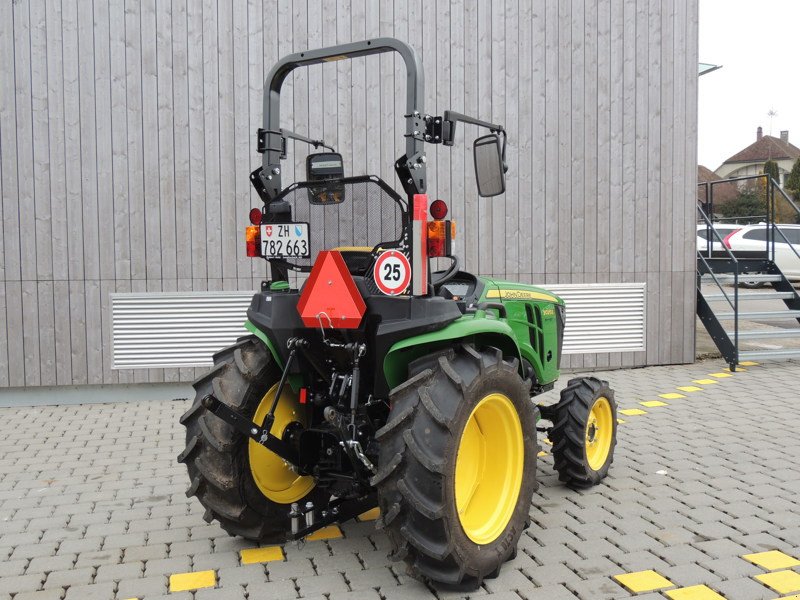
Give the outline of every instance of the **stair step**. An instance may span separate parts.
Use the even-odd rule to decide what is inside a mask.
[[[793,292],[743,292],[739,291],[738,297],[739,301],[757,300],[778,299],[782,300],[787,299],[794,299],[797,295]],[[704,292],[703,297],[708,301],[726,300],[726,296],[721,293],[705,294]],[[732,302],[734,298],[734,294],[732,290],[727,296]]]
[[[755,359],[774,358],[785,358],[800,357],[800,348],[796,349],[769,350],[749,351],[740,351],[738,354],[739,361]]]
[[[745,274],[739,273],[739,281],[752,282],[776,282],[781,281],[782,276],[778,274]],[[733,274],[725,273],[714,273],[715,277],[719,280],[724,281],[733,281],[735,277]],[[706,273],[701,276],[710,279],[711,279],[711,273]]]
[[[791,318],[800,318],[800,310],[784,310],[780,311],[767,311],[745,312],[739,312],[739,320],[753,320],[757,319],[762,320],[777,320]],[[716,315],[718,320],[731,320],[735,318],[735,313],[731,312],[726,313],[720,313]]]
[[[772,330],[739,331],[739,341],[754,339],[770,339],[785,338],[800,337],[800,329],[776,329]],[[727,332],[732,341],[734,337],[734,332]]]

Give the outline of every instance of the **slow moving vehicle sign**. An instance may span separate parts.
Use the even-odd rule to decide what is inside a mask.
[[[391,250],[380,254],[374,264],[373,271],[373,278],[379,290],[386,295],[398,295],[404,292],[407,288],[410,282],[411,274],[411,267],[408,258],[401,252],[395,250]]]

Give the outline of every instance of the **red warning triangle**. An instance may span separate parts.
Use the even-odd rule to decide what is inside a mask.
[[[305,326],[316,328],[354,329],[359,327],[366,309],[366,305],[339,251],[320,251],[298,303],[297,309]]]

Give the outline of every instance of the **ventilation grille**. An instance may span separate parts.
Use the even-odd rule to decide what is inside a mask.
[[[566,306],[566,324],[565,328],[563,354],[578,354],[600,352],[644,351],[646,347],[646,286],[643,282],[630,284],[595,284],[543,285],[544,288],[564,299]]]
[[[202,367],[211,365],[213,354],[248,333],[243,325],[254,291],[234,292],[204,292],[111,294],[113,358],[113,369],[185,367]],[[565,299],[567,309],[563,354],[576,354],[600,352],[640,351],[645,349],[645,283],[630,284],[599,284],[542,286]]]
[[[113,362],[113,369],[182,367],[211,366],[213,353],[232,344],[237,338],[249,334],[243,325],[254,292],[211,292],[111,294]]]

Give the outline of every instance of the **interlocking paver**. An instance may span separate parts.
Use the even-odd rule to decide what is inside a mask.
[[[327,594],[330,600],[360,600],[384,598],[433,598],[429,589],[405,576],[405,565],[388,560],[389,540],[369,522],[344,524],[344,538],[285,546],[285,560],[247,565],[239,563],[239,550],[256,546],[252,542],[227,536],[215,523],[205,524],[199,502],[184,497],[186,470],[174,460],[182,445],[183,430],[176,421],[188,402],[42,407],[33,419],[16,409],[0,409],[9,416],[0,435],[0,600],[10,600],[9,585],[20,600],[65,593],[67,599],[146,597],[191,598],[190,592],[166,593],[168,575],[208,569],[217,572],[217,587],[197,591],[194,600],[253,597],[290,598]],[[778,363],[750,368],[662,406],[630,419],[620,428],[616,459],[606,484],[577,493],[563,487],[552,472],[552,455],[539,461],[540,487],[531,506],[532,527],[521,537],[518,557],[470,597],[488,594],[498,599],[623,598],[629,594],[608,575],[653,569],[682,588],[705,584],[727,598],[772,598],[777,594],[753,578],[766,571],[740,557],[773,549],[800,557],[800,468],[786,458],[800,454],[800,441],[795,434],[795,383],[800,374],[799,363]],[[610,380],[623,407],[633,407],[723,370],[724,364],[718,362],[594,374]],[[34,437],[27,429],[43,422],[58,424],[51,433]],[[741,396],[760,398],[746,415],[740,411]],[[458,598],[465,594],[441,591],[440,598]],[[558,394],[550,391],[542,400],[552,401]]]

